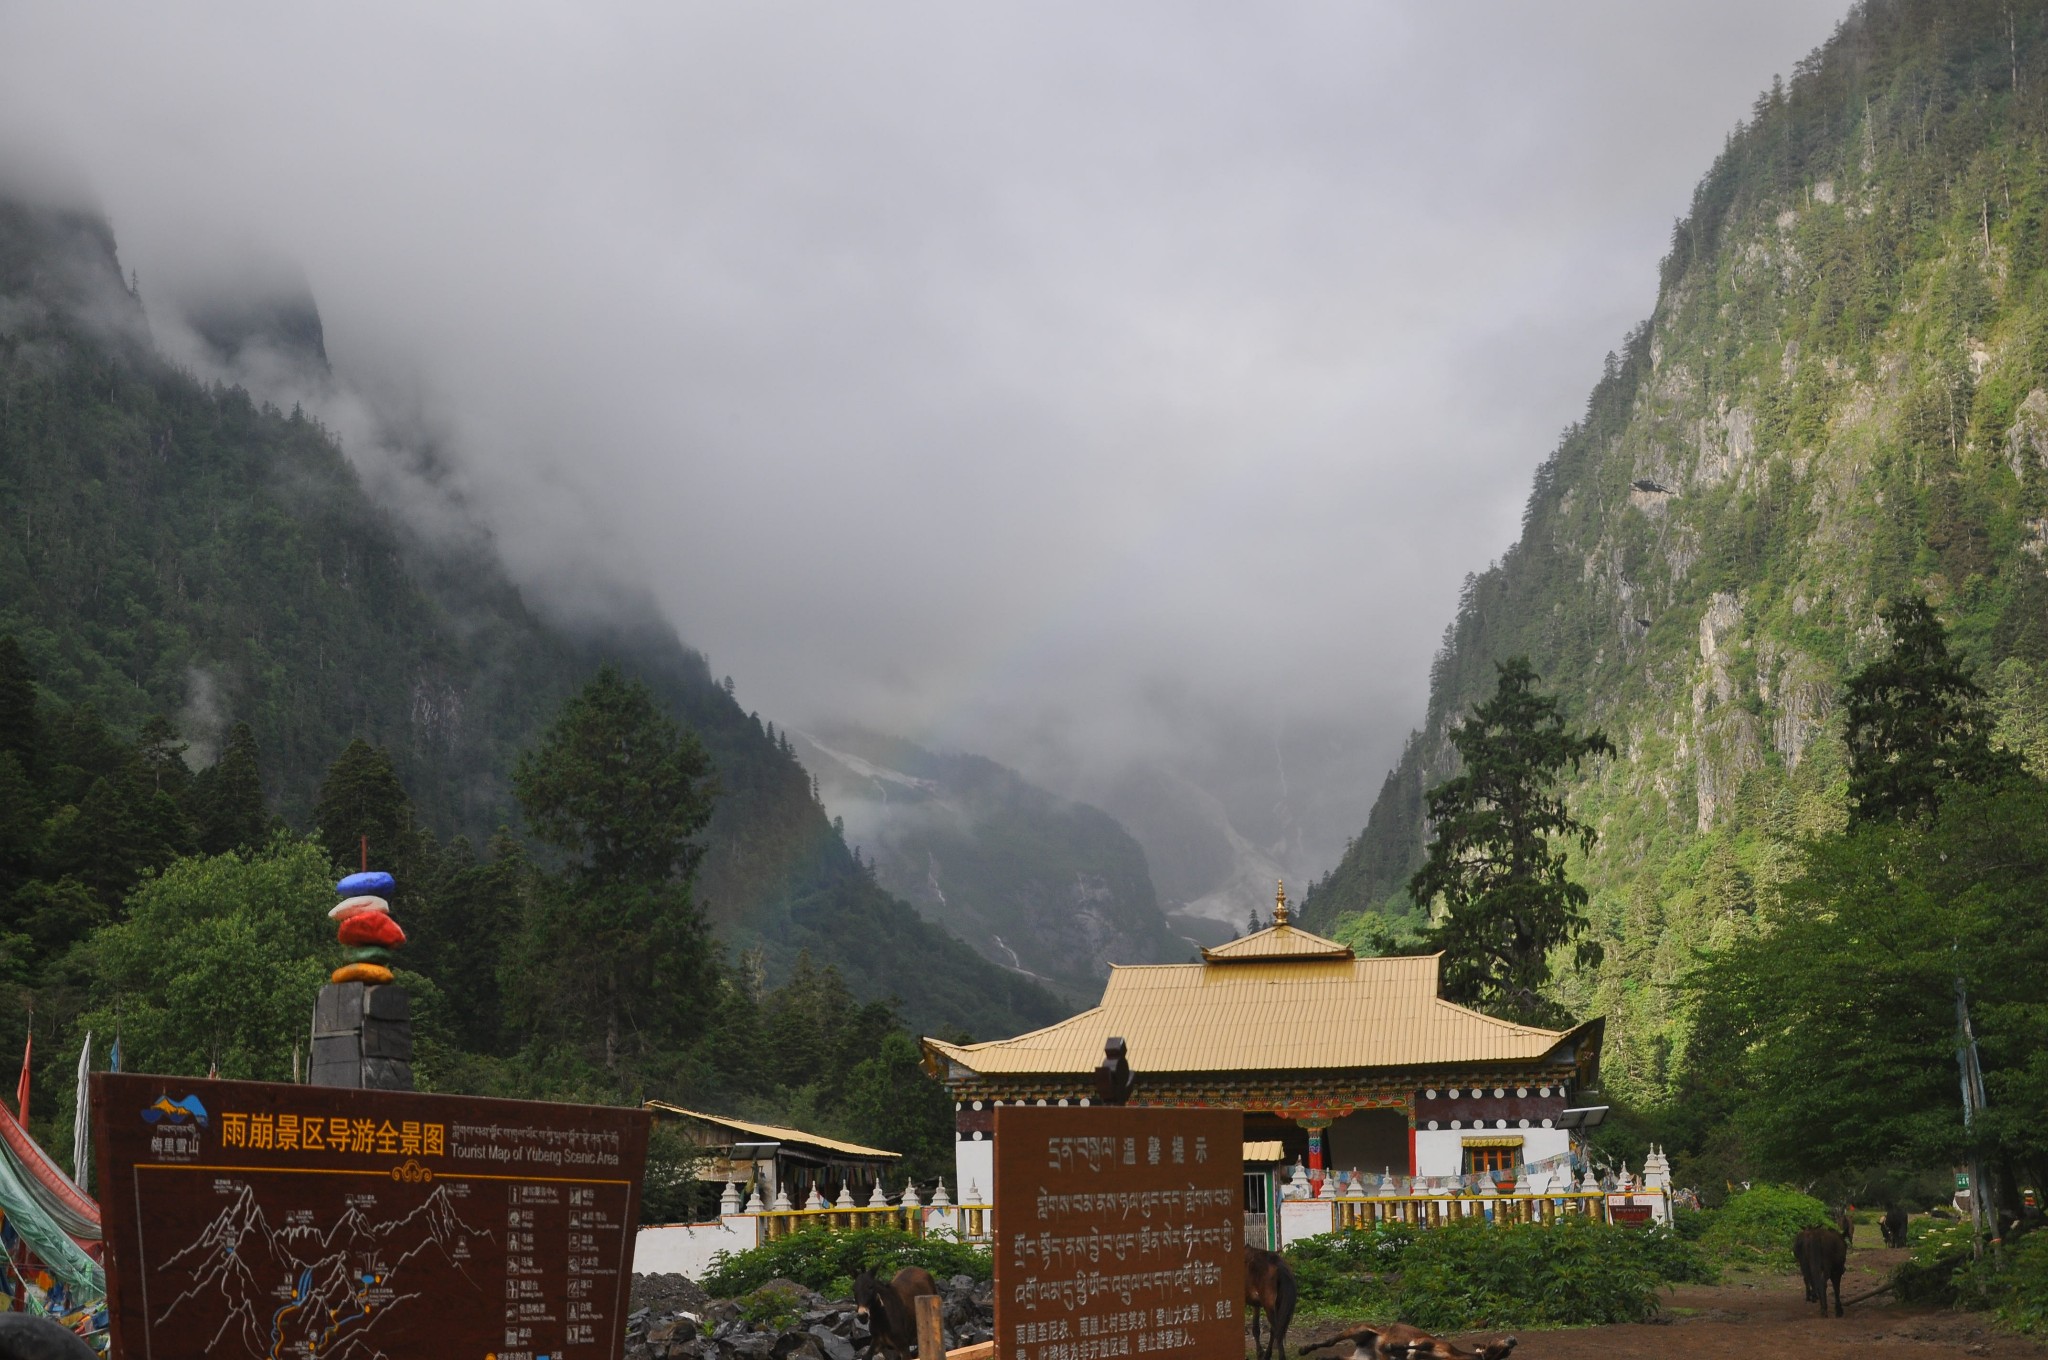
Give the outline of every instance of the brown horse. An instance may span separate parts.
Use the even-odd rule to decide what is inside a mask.
[[[914,1350],[917,1337],[914,1300],[921,1295],[936,1295],[938,1291],[932,1275],[921,1267],[905,1266],[885,1286],[869,1271],[864,1271],[853,1280],[856,1317],[868,1330],[878,1354],[885,1352],[900,1357],[908,1357]],[[921,1360],[940,1360],[936,1356]]]
[[[1297,1287],[1293,1273],[1280,1254],[1247,1245],[1244,1249],[1246,1303],[1252,1310],[1252,1332],[1255,1350],[1261,1360],[1285,1360],[1284,1340],[1297,1303]],[[1260,1336],[1260,1317],[1262,1311],[1270,1324],[1270,1349]]]

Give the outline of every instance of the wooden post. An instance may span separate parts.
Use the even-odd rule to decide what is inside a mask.
[[[945,1353],[942,1322],[942,1300],[935,1294],[917,1295],[914,1305],[919,1360],[941,1360]]]

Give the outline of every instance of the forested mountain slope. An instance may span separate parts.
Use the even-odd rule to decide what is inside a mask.
[[[992,960],[1052,985],[1078,1009],[1096,1004],[1111,965],[1177,961],[1192,952],[1192,944],[1174,935],[1160,910],[1143,849],[1117,821],[1098,808],[1057,797],[998,763],[977,755],[933,753],[911,742],[844,726],[796,735],[796,752],[816,776],[826,807],[845,821],[846,837],[867,855],[879,883]]]
[[[1843,677],[1877,649],[1879,603],[1918,590],[1935,602],[1999,707],[2002,739],[2040,769],[2048,757],[2048,57],[2048,6],[1999,0],[1868,0],[1734,131],[1675,231],[1652,315],[1610,358],[1584,413],[1539,469],[1518,542],[1468,586],[1432,672],[1429,709],[1341,865],[1313,890],[1306,910],[1319,928],[1352,910],[1407,911],[1402,885],[1423,859],[1425,791],[1450,773],[1446,730],[1493,688],[1495,663],[1521,653],[1619,750],[1580,777],[1571,800],[1600,836],[1577,866],[1606,955],[1598,971],[1567,975],[1561,991],[1574,1008],[1610,1016],[1607,1071],[1623,1095],[1654,1101],[1686,1036],[1686,1008],[1671,988],[1701,947],[1735,934],[1784,875],[1798,838],[1841,820],[1844,760],[1836,703]]]
[[[353,736],[389,749],[416,807],[438,834],[482,837],[515,818],[506,780],[512,759],[607,658],[647,681],[712,754],[720,790],[696,894],[728,947],[762,947],[770,975],[782,976],[801,949],[840,967],[862,995],[899,994],[910,1023],[987,1035],[1015,1032],[1066,1013],[1050,995],[933,928],[875,884],[837,836],[786,741],[778,742],[651,612],[622,607],[613,620],[572,631],[529,610],[482,542],[425,543],[368,498],[338,445],[313,419],[259,405],[243,389],[201,384],[157,355],[140,302],[123,280],[110,227],[97,215],[0,193],[0,635],[15,634],[44,687],[63,704],[90,704],[119,730],[134,732],[149,715],[170,715],[202,762],[233,721],[253,727],[271,803],[294,825],[305,826],[322,776]],[[318,355],[317,317],[302,343]]]

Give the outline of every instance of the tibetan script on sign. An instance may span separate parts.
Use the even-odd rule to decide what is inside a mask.
[[[494,1357],[498,1360],[612,1360],[621,1354],[649,1116],[634,1110],[341,1088],[99,1073],[92,1076],[97,1165],[104,1209],[113,1353],[142,1360],[184,1357],[367,1360],[380,1356]]]
[[[1004,1360],[1104,1360],[1149,1356],[1235,1357],[1243,1355],[1242,1116],[1237,1112],[1134,1107],[1050,1107],[1002,1105],[995,1110],[994,1232],[997,1354]]]

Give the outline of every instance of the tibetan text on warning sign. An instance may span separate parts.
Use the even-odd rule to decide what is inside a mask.
[[[997,1348],[1002,1360],[1099,1360],[1143,1356],[1237,1356],[1242,1354],[1243,1263],[1241,1162],[1242,1116],[1234,1111],[1004,1105],[995,1110],[995,1263]]]

